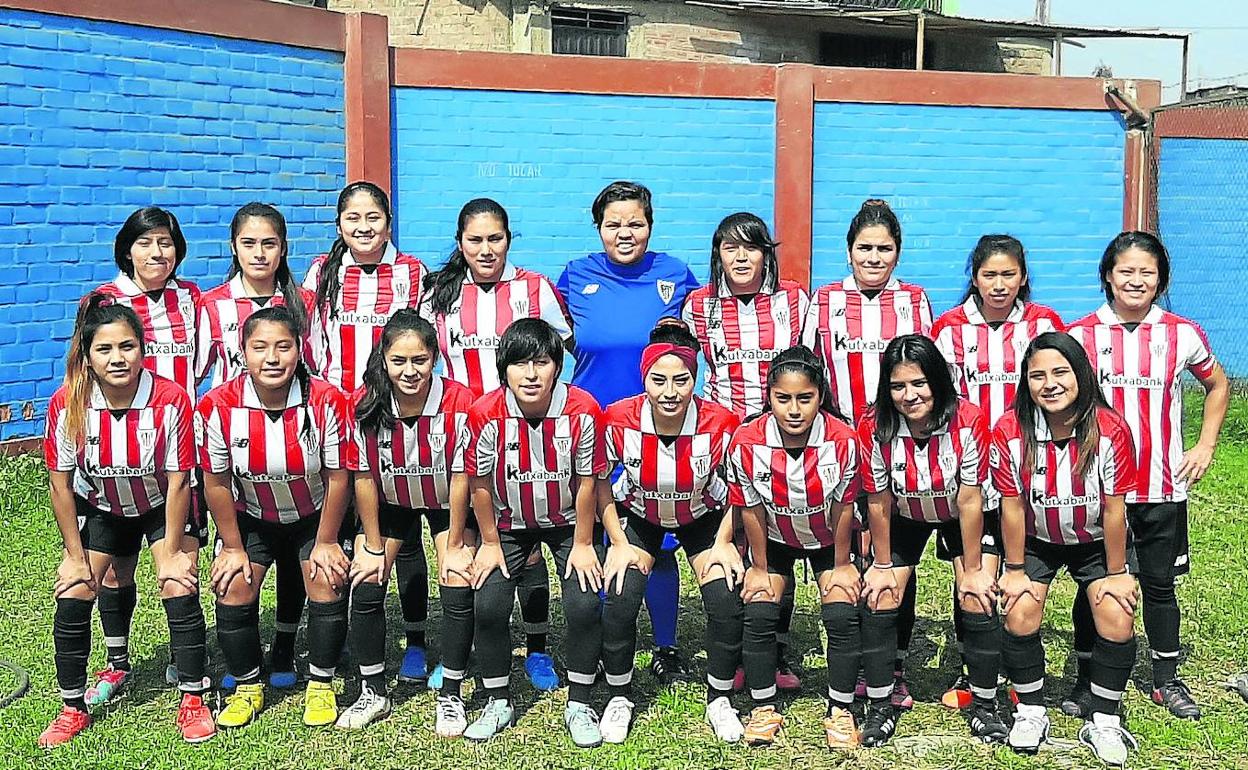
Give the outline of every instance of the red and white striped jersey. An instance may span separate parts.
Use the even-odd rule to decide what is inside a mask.
[[[447,376],[465,385],[478,397],[501,386],[496,369],[496,355],[500,337],[513,321],[525,318],[540,318],[548,322],[565,341],[572,336],[572,332],[563,299],[546,276],[506,264],[498,282],[487,290],[473,281],[470,276],[464,280],[459,300],[447,314],[434,314],[426,296],[420,312],[436,326],[439,346],[445,363]]]
[[[757,293],[748,301],[734,297],[724,281],[717,287],[706,285],[689,294],[682,309],[682,318],[700,342],[703,355],[708,364],[704,392],[705,397],[731,410],[741,419],[760,413],[764,406],[766,377],[774,354],[800,343],[801,326],[809,307],[809,295],[801,285],[793,281],[781,280],[774,294]]]
[[[1023,355],[1030,342],[1042,333],[1064,329],[1060,316],[1050,308],[1033,303],[1016,302],[1006,321],[994,329],[984,318],[974,297],[943,314],[932,327],[932,335],[938,347],[953,369],[955,382],[961,395],[980,408],[991,426],[1012,406],[1021,371]]]
[[[605,431],[607,460],[610,466],[623,465],[623,471],[613,488],[622,509],[665,529],[674,529],[691,523],[711,510],[723,509],[727,495],[723,467],[730,441],[739,421],[735,415],[722,406],[695,396],[689,406],[679,434],[669,443],[661,438],[655,426],[652,406],[648,397],[642,394],[615,403],[607,409]]]
[[[172,277],[158,296],[144,292],[131,278],[120,273],[114,280],[99,287],[96,291],[112,296],[118,303],[132,308],[140,318],[144,329],[144,366],[155,374],[171,380],[183,388],[192,400],[196,396],[194,371],[196,335],[196,307],[200,299],[200,291],[194,283]]]
[[[513,394],[506,388],[497,389],[477,400],[469,410],[469,430],[472,437],[465,464],[467,475],[490,477],[498,528],[503,531],[570,526],[576,524],[574,477],[588,478],[606,473],[607,463],[602,431],[602,412],[592,396],[578,387],[556,382],[547,414],[535,427],[525,418]]]
[[[383,327],[394,313],[403,308],[418,308],[423,295],[423,285],[426,269],[417,258],[399,252],[389,243],[380,262],[375,266],[358,264],[349,250],[343,257],[339,268],[340,290],[333,302],[333,311],[329,313],[317,307],[310,321],[310,341],[315,372],[349,394],[359,387],[369,357],[381,334]],[[314,260],[302,285],[315,293],[327,254]]]
[[[1068,331],[1086,350],[1104,394],[1111,406],[1127,421],[1136,444],[1138,487],[1127,499],[1128,504],[1187,500],[1188,485],[1174,476],[1183,455],[1181,376],[1185,368],[1203,382],[1213,375],[1217,363],[1204,332],[1197,324],[1154,306],[1134,331],[1128,331],[1108,304],[1072,325]]]
[[[464,473],[464,460],[470,441],[467,420],[473,397],[467,387],[443,377],[434,377],[421,415],[396,419],[393,428],[380,427],[375,431],[367,431],[355,422],[356,449],[349,463],[351,470],[370,473],[384,502],[410,509],[447,509],[450,502],[450,481],[453,473]],[[357,407],[367,391],[362,387],[353,396]],[[398,405],[392,403],[393,414],[398,414]]]
[[[819,413],[811,429],[808,444],[796,459],[784,448],[782,435],[773,414],[767,413],[741,426],[734,436],[729,451],[728,474],[728,504],[744,507],[763,506],[767,514],[768,539],[797,548],[814,550],[832,547],[835,541],[831,507],[852,502],[860,489],[857,478],[858,455],[856,439],[853,430],[827,413]]]
[[[860,291],[852,275],[845,279],[820,288],[813,297],[803,326],[802,341],[823,361],[838,409],[848,419],[858,422],[876,398],[881,356],[888,343],[896,337],[914,333],[929,334],[932,323],[932,314],[929,300],[921,287],[892,279],[872,300]]]
[[[1050,543],[1071,544],[1099,541],[1104,537],[1102,521],[1106,496],[1130,495],[1136,485],[1136,462],[1129,428],[1120,416],[1111,410],[1098,407],[1097,419],[1100,435],[1097,456],[1084,478],[1075,478],[1073,471],[1078,462],[1077,438],[1073,437],[1064,442],[1054,442],[1043,414],[1037,409],[1035,435],[1038,445],[1031,472],[1023,475],[1021,428],[1015,411],[1007,412],[995,426],[990,454],[991,471],[994,484],[1004,497],[1020,497],[1026,513],[1026,530],[1028,535]]]
[[[892,441],[882,444],[875,437],[876,420],[874,409],[861,422],[858,429],[861,464],[860,474],[864,490],[868,493],[890,491],[896,498],[900,515],[919,522],[938,523],[958,518],[957,496],[961,486],[984,487],[989,475],[988,451],[991,433],[982,412],[966,399],[959,399],[953,419],[933,433],[925,442],[915,441],[905,418],[900,419],[899,431]]]
[[[199,299],[197,330],[198,337],[196,365],[196,379],[201,380],[212,370],[211,386],[215,387],[244,373],[246,367],[242,351],[242,326],[253,313],[265,307],[283,306],[286,302],[280,290],[262,304],[248,296],[240,275],[203,293]],[[312,316],[315,294],[301,287],[299,292],[303,299],[308,316]],[[310,350],[305,341],[305,356],[311,363]]]
[[[196,434],[201,468],[210,473],[231,473],[238,510],[268,522],[289,523],[320,515],[326,489],[324,471],[348,468],[352,450],[348,396],[323,380],[310,377],[306,399],[297,379],[292,382],[284,410],[274,413],[264,408],[247,373],[209,391],[197,407]]]
[[[49,403],[43,449],[48,471],[74,472],[73,491],[96,509],[119,516],[139,516],[163,504],[168,488],[167,473],[189,471],[194,467],[193,412],[189,396],[176,383],[143,370],[131,407],[124,410],[111,410],[97,384],[92,386],[85,428],[85,446],[79,447],[67,432],[63,421],[67,394],[63,386],[56,391]]]

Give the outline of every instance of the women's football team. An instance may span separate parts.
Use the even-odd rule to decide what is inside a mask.
[[[608,185],[591,208],[605,250],[571,262],[557,283],[509,263],[509,215],[492,199],[470,200],[458,216],[455,251],[437,272],[391,243],[389,202],[381,188],[359,181],[338,196],[336,241],[299,287],[289,270],[285,220],[274,207],[252,202],[230,224],[231,269],[223,284],[205,293],[176,276],[187,247],[175,216],[159,207],[136,210],[116,235],[117,276],[81,301],[62,386],[50,402],[44,450],[64,556],[55,580],[54,661],[64,709],[38,739],[46,748],[67,742],[91,724],[90,709],[117,697],[131,674],[128,646],[138,554],[147,540],[170,630],[170,681],[182,692],[176,726],[193,743],[256,720],[266,701],[258,596],[268,569],[277,570],[277,624],[267,666],[269,687],[295,685],[295,633],[307,603],[306,724],[358,729],[387,716],[385,587],[396,570],[407,638],[400,680],[424,679],[428,586],[421,521],[432,533],[442,619],[434,732],[484,742],[513,724],[510,618],[518,592],[526,631],[526,674],[539,690],[559,685],[544,644],[550,591],[541,545],[553,556],[565,620],[566,731],[578,747],[625,742],[635,715],[632,691],[639,608],[648,603],[656,634],[655,673],[685,670],[675,650],[674,550],[684,549],[705,608],[706,723],[720,741],[772,744],[786,728],[777,690],[801,687],[785,660],[797,563],[811,566],[827,638],[826,744],[835,751],[886,744],[912,701],[902,666],[915,623],[915,582],[929,538],[953,572],[955,634],[964,669],[941,701],[963,711],[974,737],[1034,754],[1048,738],[1041,620],[1051,580],[1064,568],[1079,586],[1072,616],[1079,677],[1061,710],[1086,720],[1078,736],[1105,762],[1122,765],[1135,742],[1118,713],[1137,650],[1133,622],[1139,606],[1152,657],[1152,700],[1180,718],[1199,719],[1200,709],[1178,674],[1180,616],[1174,580],[1188,569],[1186,493],[1208,470],[1229,400],[1229,383],[1199,326],[1159,306],[1171,278],[1168,253],[1155,236],[1130,231],[1113,238],[1099,262],[1104,306],[1067,327],[1053,310],[1033,302],[1023,245],[1008,235],[985,235],[971,252],[965,299],[934,322],[924,289],[894,277],[903,246],[899,219],[883,200],[867,200],[847,228],[848,276],[810,293],[779,275],[776,244],[759,216],[733,213],[713,233],[709,284],[698,288],[684,263],[648,249],[653,213],[649,190],[629,181]],[[198,564],[211,518],[216,533],[209,578],[229,694],[217,714],[209,708]],[[1198,443],[1184,450],[1180,376],[1187,370],[1205,389]],[[331,684],[345,644],[358,671],[359,696],[341,711]],[[98,606],[108,663],[88,684],[92,608]],[[475,667],[481,709],[470,722],[461,685]],[[1000,676],[1009,680],[1013,715],[997,709]],[[565,351],[577,358],[571,384],[561,383]],[[701,357],[707,367],[703,396],[695,395]],[[197,382],[213,386],[196,404]]]

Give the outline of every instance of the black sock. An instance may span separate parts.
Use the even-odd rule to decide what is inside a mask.
[[[128,647],[128,637],[137,600],[136,586],[132,584],[115,588],[101,586],[98,595],[98,605],[107,653],[107,660],[115,669],[126,670],[131,669]]]
[[[775,704],[777,690],[775,681],[776,657],[775,629],[779,619],[780,608],[777,603],[763,601],[745,603],[743,610],[743,629],[742,656],[747,689],[756,707]]]
[[[400,604],[404,620],[406,647],[425,647],[429,599],[429,586],[428,565],[421,537],[421,528],[418,521],[413,527],[413,533],[405,540],[396,557],[395,566]]]
[[[894,686],[895,657],[896,653],[898,610],[871,610],[864,605],[861,613],[862,665],[869,699],[875,703],[890,702]]]
[[[87,679],[87,666],[91,643],[91,611],[94,602],[90,600],[57,598],[53,624],[54,656],[56,675],[61,697],[65,705],[86,712],[87,708],[84,701]]]
[[[1012,682],[1020,704],[1044,706],[1043,689],[1045,673],[1045,660],[1041,637],[1039,632],[1023,636],[1014,635],[1008,629],[1004,629],[1002,648],[1002,661],[1007,674]]]
[[[561,603],[564,611],[566,632],[563,647],[563,653],[568,679],[568,702],[589,703],[603,649],[602,603],[598,592],[591,590],[581,591],[577,577],[574,572],[572,576],[561,581]],[[645,582],[638,573],[634,582],[644,592]]]
[[[259,627],[259,611],[258,602],[240,606],[222,604],[218,602],[216,606],[216,618],[218,642],[227,663],[227,668],[239,684],[250,684],[260,680],[261,650]]]
[[[1144,627],[1150,648],[1154,688],[1158,688],[1178,678],[1178,667],[1180,652],[1180,612],[1173,579],[1159,578],[1141,575],[1140,581]]]
[[[279,559],[275,564],[276,572],[275,632],[270,653],[271,670],[285,672],[294,670],[296,638],[306,599],[306,590],[304,585],[300,562],[293,559]]]
[[[744,610],[739,593],[730,589],[725,579],[716,579],[702,586],[700,590],[706,615],[705,638],[704,644],[707,651],[707,703],[721,697],[730,697],[732,693],[732,682],[741,657]],[[782,601],[780,622],[783,623],[783,605]]]
[[[1134,637],[1125,642],[1113,642],[1098,636],[1094,645],[1091,663],[1091,712],[1116,715],[1132,669],[1136,655],[1137,643]]]
[[[550,601],[549,578],[545,560],[540,560],[535,564],[526,564],[520,572],[517,590],[521,613],[526,635],[526,652],[531,653],[546,653],[549,622],[549,611]]]
[[[352,653],[358,666],[361,677],[375,693],[386,694],[385,666],[386,618],[384,602],[386,589],[382,584],[365,581],[354,588],[351,595],[349,629]]]
[[[952,586],[953,616],[953,622],[956,647],[964,674],[966,669],[965,650],[965,612],[962,608],[960,599],[958,595],[958,587],[955,580]]]
[[[346,637],[348,622],[347,606],[348,602],[347,597],[343,597],[327,602],[320,602],[309,600],[308,605],[308,672],[310,680],[322,682],[331,682],[336,671],[336,664],[341,654]]]
[[[460,696],[462,681],[465,677],[473,639],[474,623],[474,598],[472,589],[468,587],[442,586],[440,590],[442,617],[442,653],[443,677],[440,695]]]
[[[1093,647],[1097,636],[1094,619],[1086,586],[1081,584],[1077,590],[1071,612],[1073,632],[1073,644],[1076,660],[1078,681],[1086,686],[1090,678],[1090,663]]]
[[[795,611],[795,592],[796,580],[786,579],[779,603],[780,613],[776,628],[777,646],[777,659],[778,665],[785,662],[791,639],[790,634]]]
[[[828,640],[826,655],[827,665],[829,709],[833,706],[846,708],[853,704],[856,683],[862,655],[861,614],[855,605],[838,602],[821,605],[821,614]]]
[[[1001,664],[1001,650],[1002,644],[1000,616],[973,612],[964,612],[963,617],[965,640],[965,649],[964,658],[973,697],[982,702],[995,702],[998,676]]]
[[[474,594],[474,631],[475,657],[481,676],[483,694],[487,697],[510,702],[509,678],[511,666],[510,617],[515,595],[515,578],[505,578],[496,570]]]
[[[198,693],[204,691],[206,644],[206,626],[198,594],[164,599],[162,602],[166,613],[170,636],[170,645],[178,672],[179,689],[185,692]]]
[[[897,646],[894,659],[894,671],[899,673],[903,670],[905,658],[911,643],[916,622],[917,606],[917,571],[912,571],[911,576],[904,590],[901,602],[897,611]]]
[[[632,689],[632,678],[637,636],[637,620],[646,589],[647,578],[635,569],[628,569],[625,575],[623,590],[617,594],[613,584],[607,588],[602,610],[602,660],[606,679],[611,697],[630,697]]]

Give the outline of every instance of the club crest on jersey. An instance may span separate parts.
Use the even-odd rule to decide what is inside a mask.
[[[699,455],[694,457],[691,464],[696,475],[701,476],[705,476],[709,474],[710,470],[710,457],[707,455]]]
[[[1161,356],[1165,355],[1167,347],[1165,342],[1153,344],[1151,348],[1153,355],[1157,356]]]
[[[308,452],[315,453],[319,447],[319,438],[316,430],[315,425],[311,425],[308,429],[300,431],[300,441],[306,448]]]
[[[554,437],[554,444],[557,451],[561,454],[568,454],[571,450],[572,442],[572,438],[570,437]]]
[[[659,296],[664,303],[670,303],[674,296],[676,288],[675,282],[660,279],[656,281],[656,288]]]
[[[394,284],[394,292],[396,296],[406,296],[409,291],[409,283],[405,281],[399,281]]]
[[[179,313],[184,317],[192,317],[194,314],[194,303],[190,298],[179,301],[178,305]]]
[[[428,435],[428,442],[430,447],[434,453],[442,453],[446,444],[446,433],[432,433]]]
[[[897,314],[900,318],[904,319],[909,320],[911,315],[911,308],[907,304],[897,308]]]
[[[819,475],[825,484],[834,485],[840,476],[840,471],[839,464],[835,463],[830,463],[819,466]]]
[[[520,297],[512,300],[511,306],[515,316],[527,316],[529,312],[529,302],[528,297]]]
[[[787,306],[782,306],[777,309],[774,317],[778,326],[785,327],[789,325],[789,310]]]
[[[952,474],[956,466],[956,458],[950,454],[946,454],[939,457],[939,464],[943,472],[947,475]]]
[[[140,447],[145,451],[150,450],[155,446],[157,430],[154,428],[149,429],[141,429],[136,432],[137,439]]]

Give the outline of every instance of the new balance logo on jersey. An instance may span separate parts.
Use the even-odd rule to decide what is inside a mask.
[[[905,471],[907,465],[903,462],[894,462],[892,467],[894,471],[900,472]]]
[[[978,344],[972,344],[967,346],[965,351],[967,355],[971,355],[976,353],[978,349]]]
[[[391,449],[393,445],[391,440],[388,439],[384,440],[378,440],[378,448],[383,450],[387,450]]]
[[[642,465],[642,461],[640,457],[629,457],[624,460],[624,466],[631,468],[640,468]]]
[[[833,333],[833,350],[854,353],[882,353],[887,347],[887,341],[881,340],[869,340],[858,338],[851,338],[847,334]]]
[[[570,478],[570,471],[520,471],[516,466],[508,465],[505,470],[505,477],[508,482],[523,483],[562,481]]]
[[[100,437],[97,435],[92,435],[87,437],[86,442],[87,446],[96,446],[100,445],[101,441]]]
[[[759,471],[754,476],[755,480],[759,483],[770,483],[773,474],[769,471]]]
[[[1100,348],[1100,356],[1111,356],[1113,353],[1113,348],[1111,347]]]
[[[248,447],[249,443],[249,437],[239,437],[232,439],[231,444],[233,447],[240,448],[244,448]]]
[[[1165,381],[1159,377],[1153,377],[1118,375],[1102,371],[1099,376],[1099,381],[1102,386],[1108,385],[1112,387],[1125,387],[1141,389],[1160,390],[1165,390]]]
[[[452,329],[449,333],[449,347],[467,349],[494,349],[498,347],[500,338],[492,335],[465,334],[460,330]]]
[[[1030,500],[1033,507],[1057,508],[1062,507],[1082,507],[1097,504],[1100,500],[1100,496],[1096,494],[1084,495],[1056,496],[1046,496],[1042,490],[1032,489]]]
[[[832,317],[843,317],[846,315],[846,311],[844,307],[837,307],[831,312]]]
[[[520,451],[520,442],[516,441],[517,442],[507,442],[505,446],[505,451]]]

